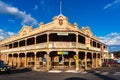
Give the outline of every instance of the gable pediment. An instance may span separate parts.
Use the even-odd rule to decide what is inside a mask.
[[[82,27],[82,32],[91,37],[93,34],[89,27]]]
[[[19,32],[19,36],[22,36],[20,37],[27,35],[28,34],[30,34],[28,33],[32,31],[32,27],[30,26],[23,26],[21,30]]]

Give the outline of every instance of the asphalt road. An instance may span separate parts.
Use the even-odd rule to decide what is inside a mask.
[[[91,71],[77,72],[58,72],[60,73],[54,72],[44,72],[36,71],[32,71],[29,69],[22,69],[12,70],[10,74],[1,74],[0,76],[0,80],[120,80],[120,68],[108,68],[104,67],[104,68],[89,70]]]

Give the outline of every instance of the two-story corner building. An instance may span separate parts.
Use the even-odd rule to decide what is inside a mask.
[[[8,65],[18,67],[30,67],[34,69],[44,69],[48,71],[52,69],[62,69],[66,70],[71,69],[77,70],[94,68],[101,67],[102,60],[104,60],[106,55],[108,54],[107,45],[101,42],[100,41],[97,37],[93,36],[92,32],[89,27],[82,27],[82,29],[79,29],[77,24],[75,22],[72,26],[72,24],[68,22],[68,18],[65,16],[61,14],[59,15],[54,17],[52,22],[45,24],[42,22],[40,23],[38,27],[34,29],[30,26],[23,26],[21,30],[19,31],[17,35],[11,37],[0,41],[0,45],[1,59],[5,61]]]

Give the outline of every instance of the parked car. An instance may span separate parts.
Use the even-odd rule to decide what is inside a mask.
[[[10,70],[9,69],[8,65],[6,64],[5,63],[3,60],[0,60],[0,73],[7,72],[5,73],[9,73]]]

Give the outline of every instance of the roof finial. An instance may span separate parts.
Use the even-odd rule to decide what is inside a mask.
[[[62,0],[60,0],[60,14],[62,14]]]

